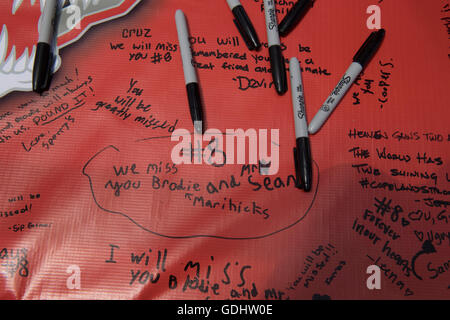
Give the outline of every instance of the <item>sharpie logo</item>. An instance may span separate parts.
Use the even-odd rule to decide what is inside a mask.
[[[0,97],[14,91],[32,91],[32,72],[36,48],[36,39],[38,39],[38,23],[46,1],[42,0],[1,0],[0,5],[0,10],[2,17],[0,24]],[[61,61],[58,50],[79,40],[92,26],[112,20],[128,14],[141,0],[67,0],[61,11],[57,31],[57,46],[54,53],[55,57],[54,72],[60,67]]]
[[[275,9],[269,9],[269,21],[270,21],[268,25],[269,29],[272,30],[277,27],[277,25]]]
[[[300,94],[297,98],[299,109],[298,107],[297,115],[299,119],[303,119],[305,116],[305,101],[303,96],[301,95]]]
[[[339,83],[333,92],[334,95],[339,95],[341,90],[342,90],[343,86],[349,84],[351,81],[351,76],[345,75],[344,76]]]
[[[172,148],[171,159],[174,164],[201,164],[205,163],[212,166],[219,167],[236,164],[263,164],[264,169],[260,174],[267,175],[274,175],[278,173],[279,167],[279,129],[271,129],[269,138],[267,129],[248,129],[245,131],[242,129],[227,129],[224,134],[218,129],[208,129],[202,134],[195,132],[193,135],[188,129],[177,129],[172,133],[171,140],[179,142]],[[196,121],[194,127],[198,128],[202,128],[202,121]]]

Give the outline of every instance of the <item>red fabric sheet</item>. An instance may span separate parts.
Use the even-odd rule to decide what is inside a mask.
[[[31,72],[14,65],[8,70],[6,62],[14,44],[16,61],[26,49],[31,54],[40,13],[38,0],[33,6],[27,1],[12,15],[13,0],[1,2],[1,25],[7,26],[8,35],[5,61],[0,63],[0,163],[1,171],[0,200],[0,298],[10,299],[448,299],[450,272],[449,195],[450,185],[448,111],[449,64],[448,5],[445,1],[379,1],[382,25],[387,35],[380,49],[321,130],[310,138],[313,158],[313,190],[308,194],[294,187],[293,149],[295,140],[290,92],[279,97],[271,85],[267,47],[257,52],[249,52],[234,25],[226,1],[123,1],[120,6],[89,14],[89,5],[78,28],[58,36],[61,62],[50,89],[43,97],[13,85],[20,75],[30,80]],[[174,18],[176,9],[182,9],[187,17],[202,95],[207,128],[234,129],[279,130],[279,172],[275,175],[261,175],[257,166],[192,164],[174,165],[170,154],[177,142],[170,139],[173,129],[192,130]],[[347,0],[343,1],[317,0],[297,28],[282,41],[284,58],[297,57],[302,65],[307,118],[311,119],[349,65],[354,54],[371,31],[366,28],[367,8],[376,1]],[[242,1],[263,43],[267,41],[261,0]],[[368,266],[380,266],[381,289],[368,289]],[[293,3],[285,0],[277,5],[279,22]],[[208,149],[205,141],[199,149]]]

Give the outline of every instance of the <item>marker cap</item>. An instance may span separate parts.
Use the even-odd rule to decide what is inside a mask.
[[[237,28],[245,42],[249,50],[256,50],[260,48],[261,44],[255,29],[253,25],[244,8],[240,4],[239,6],[234,7],[232,11],[235,17],[234,22]]]
[[[385,29],[379,29],[379,30],[372,32],[358,51],[355,55],[353,61],[358,63],[364,68],[368,63],[374,55],[380,46],[385,35]]]
[[[51,47],[48,43],[38,43],[37,46],[34,63],[32,78],[33,91],[37,93],[41,93],[49,89],[52,73],[51,70],[53,62],[53,56],[52,52]]]
[[[201,134],[203,133],[203,114],[201,97],[198,83],[193,82],[186,85],[189,106],[190,110],[191,118],[194,124],[195,131]]]
[[[278,94],[282,95],[287,92],[288,88],[286,71],[285,60],[282,53],[281,47],[278,45],[274,45],[269,47],[270,64],[271,66],[274,86]]]
[[[310,143],[308,137],[296,138],[296,148],[294,148],[294,159],[296,175],[296,188],[302,189],[306,192],[310,191],[312,187],[312,165]]]
[[[307,11],[312,5],[312,0],[299,0],[289,11],[279,25],[279,34],[282,36],[286,36],[289,32],[293,30],[300,21]]]

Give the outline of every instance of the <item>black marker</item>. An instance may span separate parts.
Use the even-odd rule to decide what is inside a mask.
[[[294,28],[300,21],[307,11],[311,6],[313,2],[312,0],[299,0],[289,11],[279,25],[279,34],[284,37],[291,31],[294,29]]]
[[[53,63],[54,62],[51,44],[54,36],[55,27],[54,23],[57,11],[58,1],[56,0],[46,0],[41,18],[39,33],[39,38],[37,46],[33,70],[33,92],[41,93],[49,88],[52,71]]]
[[[245,42],[249,50],[256,50],[260,48],[261,44],[255,29],[245,10],[241,4],[239,0],[226,0],[235,18],[234,22],[237,28]]]
[[[194,124],[194,130],[199,133],[203,133],[203,127],[202,123],[203,119],[201,99],[199,89],[196,72],[192,64],[192,52],[190,47],[188,27],[185,16],[182,10],[177,10],[175,15],[178,37],[182,60],[189,105],[192,120]]]
[[[276,15],[275,5],[274,0],[264,0],[264,5],[268,42],[270,59],[270,63],[272,71],[273,80],[276,91],[280,94],[284,94],[287,90],[287,81],[285,61],[282,52],[280,44],[280,40],[278,30],[278,25]]]
[[[291,86],[293,109],[295,129],[296,139],[296,148],[294,148],[294,157],[296,173],[297,188],[303,188],[305,192],[310,191],[312,186],[312,168],[310,144],[308,135],[303,88],[301,77],[301,71],[299,62],[297,58],[293,57],[290,61],[290,70]]]
[[[385,29],[380,29],[380,30],[372,32],[360,48],[353,58],[353,62],[348,69],[328,98],[325,101],[310,123],[308,129],[310,134],[315,134],[322,126],[342,99],[358,76],[374,55],[380,46],[385,36]]]

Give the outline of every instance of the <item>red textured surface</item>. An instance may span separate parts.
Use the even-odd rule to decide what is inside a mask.
[[[270,68],[267,61],[256,62],[252,55],[269,56],[265,47],[259,53],[249,52],[239,36],[240,46],[219,46],[217,38],[239,37],[226,1],[187,1],[163,0],[141,2],[127,16],[91,28],[80,40],[61,50],[62,66],[55,75],[48,95],[40,97],[32,93],[12,93],[0,99],[0,169],[0,212],[0,298],[9,299],[261,299],[270,298],[311,299],[315,293],[337,299],[448,299],[449,278],[448,188],[450,170],[447,91],[449,82],[447,30],[442,19],[447,15],[443,1],[432,1],[426,7],[419,1],[384,1],[380,4],[386,37],[379,52],[318,134],[311,137],[314,165],[314,186],[311,193],[303,193],[292,185],[294,133],[290,92],[280,98],[271,87],[239,90],[238,76],[271,82],[271,74],[254,71],[258,67]],[[181,8],[187,17],[196,52],[221,50],[247,56],[245,60],[196,56],[196,62],[215,65],[213,70],[198,69],[208,129],[280,129],[280,170],[274,177],[244,172],[241,164],[216,168],[206,165],[172,165],[170,154],[176,143],[170,140],[171,128],[192,129],[173,14]],[[348,66],[351,59],[368,34],[366,9],[373,1],[341,1],[318,0],[295,31],[283,40],[285,58],[298,57],[304,69],[303,76],[307,115],[311,119]],[[2,14],[18,48],[33,46],[21,18],[8,16],[12,0],[0,4]],[[266,39],[262,1],[243,1],[262,41]],[[360,181],[364,180],[426,187],[428,191],[389,191],[389,187],[363,188]],[[382,267],[381,290],[368,290],[366,267],[376,263]],[[27,5],[18,10],[32,31],[40,13]],[[114,113],[104,107],[127,98],[136,99],[123,114]],[[379,130],[386,139],[348,137],[353,130],[371,132]],[[392,170],[427,172],[428,178],[393,176]],[[115,9],[87,18],[82,27],[121,12]],[[380,239],[376,242],[354,231],[355,223],[362,224]],[[368,210],[397,235],[397,239],[363,215]],[[409,156],[409,161],[379,158],[382,151]],[[389,72],[387,102],[383,102],[382,71]],[[382,174],[362,173],[352,166],[366,163]],[[146,128],[136,117],[159,120],[158,128]],[[390,209],[383,214],[375,205],[382,199],[392,200]],[[248,65],[249,71],[223,69],[223,63]],[[348,151],[354,148],[370,150],[366,160]],[[421,254],[425,240],[431,240],[435,253]],[[80,288],[71,288],[74,270],[79,270]],[[58,40],[61,47],[83,29]],[[142,29],[142,37],[128,37],[130,29]],[[428,132],[442,136],[442,141],[427,141]],[[143,92],[128,92],[132,79]],[[133,50],[133,46],[151,43],[150,50]],[[119,166],[128,167],[128,176],[117,175]],[[137,53],[148,54],[147,59],[131,61]],[[279,6],[281,20],[289,6]],[[399,132],[405,133],[413,138],[398,140]],[[154,60],[155,52],[163,54],[161,63]],[[367,83],[371,83],[371,93],[363,93]],[[324,74],[312,73],[319,65]],[[124,49],[111,49],[122,42]],[[192,266],[199,262],[199,275]],[[113,189],[116,183],[123,186],[119,191]],[[149,164],[159,165],[155,173]],[[425,161],[416,158],[426,153]]]

